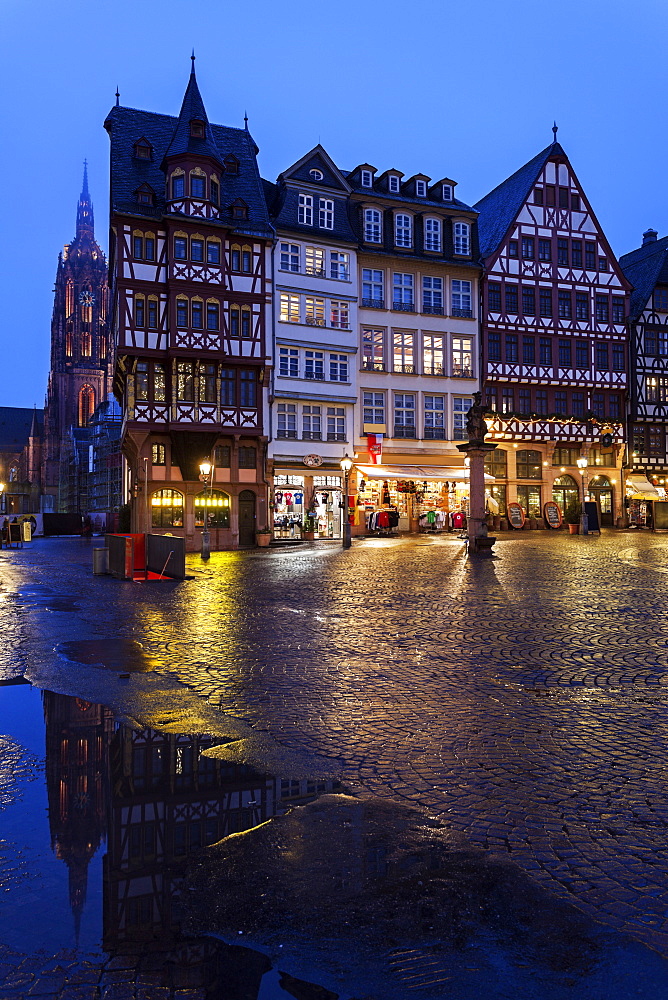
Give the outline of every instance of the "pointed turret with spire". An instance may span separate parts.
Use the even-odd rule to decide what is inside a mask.
[[[196,79],[194,50],[191,58],[192,64],[189,80],[183,100],[176,127],[172,140],[165,154],[165,162],[177,156],[205,156],[220,164],[221,154],[216,144]]]
[[[79,200],[77,210],[76,234],[79,236],[85,232],[94,237],[94,220],[93,207],[88,188],[87,165],[87,160],[84,160],[84,168],[82,189]]]

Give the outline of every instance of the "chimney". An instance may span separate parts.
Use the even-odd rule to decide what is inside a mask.
[[[643,246],[649,243],[657,241],[658,232],[655,230],[650,228],[643,233]]]

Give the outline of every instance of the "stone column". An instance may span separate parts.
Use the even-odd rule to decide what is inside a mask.
[[[484,463],[486,454],[495,449],[496,445],[474,440],[458,446],[458,450],[465,453],[469,459],[469,482],[468,551],[469,555],[475,553],[491,555],[495,539],[488,537],[485,509],[485,484]]]

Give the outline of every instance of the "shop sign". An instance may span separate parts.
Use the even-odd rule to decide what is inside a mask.
[[[368,453],[370,458],[371,464],[382,464],[382,448],[383,434],[368,434],[367,439]]]
[[[323,463],[323,458],[316,454],[309,454],[303,457],[303,463],[305,466],[313,468],[321,466]]]
[[[547,525],[551,528],[556,529],[560,527],[562,523],[562,514],[558,504],[554,501],[547,501],[543,507],[544,518]]]
[[[516,529],[520,529],[524,526],[525,520],[524,512],[520,504],[515,502],[511,502],[507,506],[508,519],[512,527]]]

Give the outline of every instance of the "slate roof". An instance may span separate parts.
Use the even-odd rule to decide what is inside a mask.
[[[198,155],[208,156],[220,162],[220,152],[217,147],[193,70],[190,75],[189,82],[184,97],[176,128],[171,142],[165,154],[168,157],[191,153]],[[193,119],[205,122],[204,136],[199,138],[191,135],[191,128],[190,124]]]
[[[660,240],[650,242],[620,257],[619,262],[626,277],[634,287],[631,294],[630,307],[630,321],[636,321],[645,308],[656,284],[660,282],[668,284],[668,235]]]
[[[38,427],[40,434],[43,429],[43,409],[16,407],[0,407],[0,451],[5,452],[20,453],[28,442],[33,422],[33,416],[37,414]]]
[[[527,198],[546,162],[555,155],[566,156],[559,142],[553,142],[474,205],[474,209],[479,212],[478,225],[481,257],[486,258],[497,249]]]
[[[165,212],[165,175],[160,165],[169,150],[169,155],[184,142],[181,118],[114,105],[104,123],[111,140],[111,210],[159,219]],[[233,225],[236,232],[269,237],[273,236],[256,159],[258,148],[247,129],[208,124],[207,140],[187,139],[195,143],[214,142],[218,161],[232,153],[240,163],[237,175],[222,173],[220,198],[223,209],[241,198],[248,206],[248,220],[234,220]],[[135,192],[143,184],[148,184],[155,193],[155,207],[137,204]],[[150,161],[134,156],[134,144],[143,137],[150,142],[153,152]],[[197,98],[189,81],[184,104],[189,100],[191,110],[197,106]],[[229,227],[231,220],[223,218],[220,223]],[[217,224],[209,219],[206,225]],[[195,148],[183,151],[195,153]]]
[[[477,210],[475,206],[471,206],[457,199],[445,202],[440,199],[433,199],[428,197],[420,198],[401,192],[390,192],[386,190],[362,186],[361,182],[353,181],[354,171],[341,170],[342,174],[356,193],[360,193],[370,197],[385,199],[395,203],[399,201],[409,203],[426,208],[432,207],[437,208],[459,209],[459,210],[473,213]],[[427,176],[423,174],[414,174],[409,180],[416,178],[423,178]],[[386,175],[388,171],[385,171],[377,180]],[[389,172],[400,173],[400,171],[390,170]],[[433,187],[431,181],[427,187]]]

